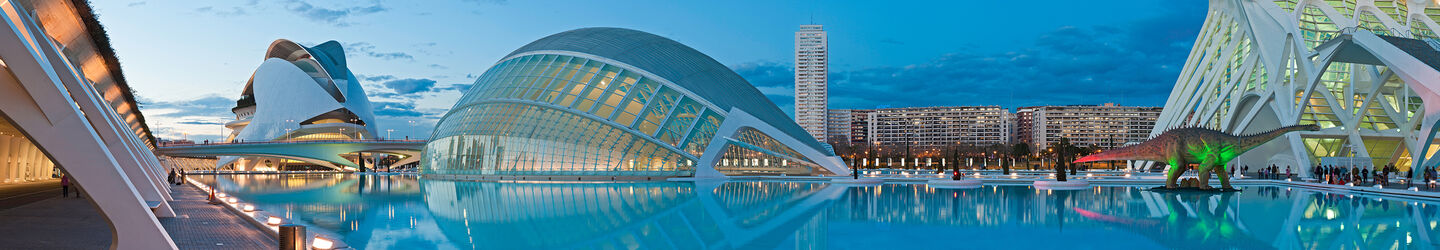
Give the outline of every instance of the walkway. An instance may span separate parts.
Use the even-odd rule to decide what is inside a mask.
[[[0,246],[11,249],[102,249],[110,247],[112,231],[105,219],[91,204],[88,199],[74,198],[60,198],[60,187],[58,179],[18,184],[0,184],[0,236]]]
[[[319,140],[315,141],[275,141],[240,143],[165,145],[158,148],[155,152],[161,155],[177,157],[243,156],[260,157],[277,157],[304,161],[314,164],[343,170],[341,166],[357,169],[362,169],[360,165],[340,155],[361,152],[378,152],[409,156],[391,165],[398,166],[412,163],[418,160],[419,151],[423,149],[426,141],[422,140]],[[222,160],[221,164],[228,164]]]
[[[267,233],[253,226],[237,215],[230,212],[222,207],[208,204],[206,199],[209,196],[191,185],[174,186],[172,193],[174,200],[171,204],[177,214],[176,218],[161,218],[160,221],[180,249],[278,249],[277,240]]]

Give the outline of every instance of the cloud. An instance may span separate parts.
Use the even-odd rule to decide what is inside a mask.
[[[127,7],[135,7],[144,5],[147,3],[144,1],[137,1],[139,2],[134,2],[127,4]]]
[[[413,61],[414,57],[412,55],[402,52],[377,52],[374,45],[366,42],[356,42],[347,44],[343,46],[348,53],[363,55],[388,60],[395,60],[400,59]]]
[[[770,62],[753,62],[751,63],[744,63],[737,65],[731,67],[734,71],[752,84],[758,87],[787,86],[793,86],[794,82],[793,64]]]
[[[383,83],[384,86],[393,90],[398,94],[411,94],[430,91],[435,86],[436,82],[435,80],[420,78],[408,78],[404,79],[392,80]]]
[[[236,106],[236,100],[229,98],[213,95],[190,100],[176,101],[150,101],[142,107],[146,109],[160,109],[175,110],[175,112],[169,113],[165,113],[164,116],[176,117],[199,116],[215,117],[234,116],[230,109]]]
[[[457,91],[461,93],[465,93],[469,90],[472,85],[473,84],[452,84],[451,86],[445,87],[436,88],[434,89],[436,92],[452,90]]]
[[[408,101],[406,102],[372,102],[374,109],[374,114],[379,116],[402,117],[421,117],[428,114],[417,111],[413,101]]]
[[[367,81],[377,82],[391,80],[396,79],[396,77],[392,75],[377,75],[373,76],[367,75],[357,75],[357,78]]]
[[[448,69],[448,67],[442,65],[436,64],[429,64],[428,67],[438,69]]]
[[[215,7],[209,6],[194,9],[197,13],[212,14],[220,16],[235,16],[246,15],[247,13],[245,10],[239,7],[231,7],[227,9],[223,8],[218,9]]]
[[[179,124],[196,125],[221,125],[225,123],[223,122],[214,121],[192,120],[187,120],[185,121],[175,122]]]
[[[315,6],[303,1],[297,0],[291,0],[287,9],[309,20],[319,22],[331,24],[342,28],[351,24],[346,20],[352,17],[365,15],[382,12],[388,9],[378,4],[367,6],[339,8],[334,9]]]
[[[831,108],[871,108],[879,106],[998,105],[1010,107],[1041,105],[1093,104],[1116,102],[1126,105],[1163,105],[1183,65],[1203,19],[1206,7],[1203,3],[1171,5],[1178,9],[1160,13],[1155,17],[1113,26],[1077,27],[1063,27],[1039,36],[1028,48],[1011,51],[964,51],[942,55],[927,62],[913,65],[864,68],[831,72],[829,78],[830,104]],[[793,68],[788,64],[757,62],[733,66],[736,72],[766,93],[768,97],[782,107],[792,105],[793,100],[784,97],[783,91],[793,84]]]

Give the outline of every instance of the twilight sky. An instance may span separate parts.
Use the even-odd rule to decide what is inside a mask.
[[[1005,107],[1081,104],[1163,105],[1203,21],[1206,2],[1193,0],[875,1],[750,1],[436,0],[430,1],[310,0],[187,1],[177,0],[108,0],[92,2],[120,58],[126,78],[135,89],[151,127],[164,138],[216,139],[222,131],[221,123],[234,119],[229,110],[270,43],[283,37],[309,46],[333,39],[344,45],[351,70],[359,77],[376,108],[380,130],[395,129],[393,136],[424,137],[474,79],[504,55],[542,36],[578,28],[603,26],[631,28],[671,38],[692,47],[733,68],[788,112],[792,111],[793,33],[799,24],[824,24],[831,42],[831,108],[863,108],[950,105],[999,105]]]

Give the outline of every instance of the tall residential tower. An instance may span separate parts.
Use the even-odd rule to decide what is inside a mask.
[[[795,110],[794,114],[796,122],[817,140],[825,141],[826,137],[828,94],[827,84],[828,64],[828,41],[826,33],[821,25],[801,25],[800,30],[795,33]]]

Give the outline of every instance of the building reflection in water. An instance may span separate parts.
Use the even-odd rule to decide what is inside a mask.
[[[891,248],[898,246],[933,248],[1030,248],[1057,247],[1253,249],[1436,248],[1436,204],[1266,187],[1246,187],[1244,192],[1221,194],[1154,193],[1140,187],[1103,187],[1074,191],[1043,191],[1024,186],[987,186],[977,189],[933,189],[922,185],[892,184],[863,187],[840,186],[822,182],[474,182],[426,180],[414,176],[326,175],[279,175],[221,176],[219,186],[267,211],[276,212],[320,230],[344,236],[347,243],[360,248],[571,248],[583,247],[648,248]]]

